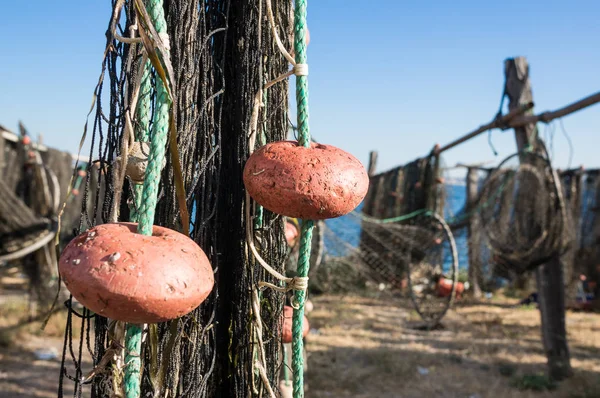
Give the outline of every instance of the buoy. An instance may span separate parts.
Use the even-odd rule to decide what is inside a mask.
[[[30,145],[31,143],[31,139],[28,135],[24,135],[22,139],[22,144],[25,145]]]
[[[348,153],[334,146],[312,143],[309,148],[300,146],[294,141],[280,141],[265,145],[252,154],[245,165],[243,178],[246,189],[252,198],[265,208],[273,212],[290,217],[316,220],[334,218],[347,214],[356,208],[364,198],[368,190],[369,180],[367,173],[360,161]]]
[[[86,171],[82,169],[81,168],[78,172],[78,175],[83,178],[84,177],[87,175]]]
[[[213,271],[208,259],[200,247],[187,236],[167,228],[154,226],[152,236],[137,234],[137,223],[112,223],[97,226],[73,239],[62,252],[59,263],[59,272],[68,289],[81,304],[99,315],[124,322],[141,324],[162,322],[180,317],[190,312],[201,304],[210,293],[214,285]]]
[[[298,227],[292,222],[290,221],[286,221],[285,230],[285,237],[287,242],[290,247],[293,247],[296,243],[299,233]]]
[[[72,193],[75,197],[76,196],[79,194],[79,190],[77,189],[72,189]]]
[[[283,318],[282,333],[282,339],[283,343],[292,343],[292,326],[293,308],[290,306],[284,306]],[[309,330],[309,324],[308,320],[305,315],[303,321],[302,336],[304,337],[308,334]]]
[[[449,279],[443,277],[438,280],[437,287],[437,292],[440,297],[446,297],[450,295],[452,290],[453,281]],[[461,282],[457,282],[455,292],[456,296],[460,297],[464,291],[464,284]]]

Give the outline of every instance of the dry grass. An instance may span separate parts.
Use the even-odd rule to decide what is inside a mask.
[[[53,314],[49,319],[43,331],[41,327],[45,316],[34,322],[28,322],[32,313],[26,292],[26,285],[23,278],[18,276],[13,270],[4,270],[0,275],[0,308],[0,398],[19,398],[56,397],[60,370],[60,357],[66,321],[66,310],[62,310]],[[36,352],[41,350],[48,352],[54,352],[57,356],[51,359],[39,359]],[[65,390],[66,397],[73,394],[69,384]],[[78,328],[73,328],[74,334],[77,338]],[[85,357],[88,368],[89,360]]]
[[[555,391],[534,392],[529,390],[521,391],[516,387],[528,381],[539,387],[539,378],[530,377],[545,371],[545,358],[541,343],[538,311],[534,308],[510,308],[511,300],[496,300],[492,303],[478,304],[459,303],[444,319],[444,329],[429,332],[417,330],[418,320],[408,301],[395,298],[380,298],[321,296],[312,298],[316,309],[309,314],[312,327],[319,331],[308,336],[309,368],[306,376],[308,385],[307,398],[332,397],[490,397],[498,398],[553,397],[577,398],[600,397],[600,314],[568,313],[567,322],[574,377],[558,385]],[[418,367],[426,369],[429,373],[425,375],[419,374]]]

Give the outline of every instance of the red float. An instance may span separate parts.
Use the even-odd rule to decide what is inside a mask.
[[[366,171],[358,159],[346,152],[334,146],[312,143],[309,148],[300,146],[294,141],[280,141],[265,145],[251,155],[245,166],[243,178],[247,190],[251,197],[268,210],[290,217],[313,220],[334,218],[347,214],[356,208],[367,194],[369,179]]]
[[[282,335],[282,339],[283,343],[291,343],[293,338],[292,328],[293,320],[293,308],[290,306],[284,306],[283,318]],[[309,324],[308,320],[305,315],[303,319],[302,337],[304,337],[308,334],[309,330]]]
[[[441,297],[446,297],[451,294],[452,290],[453,281],[451,279],[443,278],[443,277],[438,280],[437,287],[437,294]],[[457,282],[455,291],[456,297],[460,297],[464,291],[464,284],[461,282]]]
[[[295,246],[297,240],[299,236],[299,232],[298,228],[293,222],[287,221],[285,227],[285,237],[288,244],[291,247]]]
[[[152,237],[136,233],[137,223],[111,223],[97,226],[73,239],[62,252],[59,263],[59,272],[68,289],[81,304],[98,314],[113,319],[136,324],[161,322],[180,317],[190,312],[201,304],[210,293],[214,285],[213,271],[208,259],[200,247],[188,237],[178,232],[154,225]]]

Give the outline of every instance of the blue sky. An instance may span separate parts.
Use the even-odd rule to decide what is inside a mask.
[[[503,59],[521,54],[529,58],[536,111],[551,110],[600,90],[600,23],[600,3],[589,1],[424,1],[411,3],[399,1],[311,0],[308,7],[311,42],[309,47],[311,131],[319,141],[338,146],[352,153],[366,163],[369,150],[379,150],[379,170],[387,169],[428,153],[436,142],[444,144],[490,120],[497,111],[503,82]],[[45,144],[72,151],[76,151],[99,72],[110,10],[110,0],[97,0],[52,2],[31,0],[26,7],[18,1],[3,5],[0,44],[0,124],[16,130],[19,118],[34,134],[43,133]],[[573,164],[600,168],[600,104],[565,118],[562,122],[574,145]],[[494,131],[491,138],[499,155],[494,157],[486,134],[445,154],[445,164],[499,160],[515,151],[514,137],[511,132]],[[555,165],[565,168],[569,157],[567,141],[557,123],[554,136]]]

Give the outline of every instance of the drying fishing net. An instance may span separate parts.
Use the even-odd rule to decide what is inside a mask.
[[[428,325],[432,326],[438,323],[450,306],[455,296],[458,260],[452,232],[442,218],[430,209],[443,208],[444,191],[436,164],[432,159],[424,158],[372,177],[370,189],[362,207],[346,216],[326,221],[320,227],[323,231],[323,256],[315,280],[316,288],[333,291],[343,288],[358,288],[367,281],[410,296],[417,311]]]
[[[563,257],[567,298],[568,304],[587,301],[588,297],[580,289],[580,275],[585,275],[587,284],[593,283],[589,290],[593,297],[597,297],[600,293],[598,286],[600,279],[600,267],[598,267],[598,259],[600,255],[597,244],[600,236],[600,227],[598,214],[600,209],[600,170],[594,169],[588,170],[578,169],[564,171],[560,173],[567,210],[573,220],[571,233],[575,241],[571,248]]]
[[[72,159],[69,154],[53,149],[38,150],[31,143],[25,127],[20,123],[21,137],[14,136],[14,141],[0,137],[3,144],[0,158],[4,160],[1,172],[3,177],[0,183],[0,260],[14,263],[19,266],[28,278],[32,302],[36,302],[46,309],[53,302],[58,284],[56,253],[54,247],[56,235],[59,231],[57,219],[60,205],[66,198],[66,191],[71,179]],[[65,216],[65,225],[71,228],[73,219]],[[58,236],[62,242],[69,234],[62,233]],[[78,206],[67,206],[69,212]]]
[[[498,273],[504,271],[506,277],[513,277],[533,269],[554,257],[564,254],[573,240],[570,215],[566,210],[563,194],[559,179],[546,156],[538,155],[530,151],[510,156],[491,173],[481,191],[477,203],[481,219],[480,225],[492,251],[492,261]]]
[[[240,397],[265,395],[265,384],[256,371],[256,332],[251,306],[251,297],[259,281],[276,282],[248,257],[245,248],[246,240],[244,210],[243,166],[249,152],[248,134],[254,98],[261,85],[286,71],[288,64],[276,48],[262,1],[234,2],[222,0],[197,1],[167,0],[164,5],[170,44],[170,57],[173,73],[177,138],[187,205],[191,210],[190,235],[205,251],[215,271],[215,287],[207,300],[197,309],[180,319],[148,328],[143,353],[142,396],[181,397]],[[114,171],[115,161],[120,156],[128,112],[136,86],[142,77],[143,45],[116,37],[137,37],[134,27],[140,25],[133,1],[115,1],[107,33],[106,55],[102,64],[102,75],[95,91],[96,102],[89,121],[90,148],[86,179],[82,187],[84,201],[78,234],[95,225],[115,220],[129,220],[132,203],[133,185],[127,178],[122,186]],[[71,298],[66,304],[70,310],[65,337],[59,395],[91,396],[108,397],[119,392],[111,359],[122,350],[118,338],[120,325],[79,307]],[[260,308],[265,365],[268,381],[275,389],[280,363],[280,312],[284,298],[282,293],[267,290],[261,293]],[[265,92],[259,117],[260,133],[264,143],[284,139],[287,132],[288,84],[284,80]],[[282,219],[264,209],[256,226],[261,256],[278,271],[283,271],[285,249]],[[161,177],[155,224],[181,230],[181,222],[172,158],[168,158]],[[291,2],[279,2],[274,9],[274,17],[285,46],[291,48]],[[152,83],[161,77],[151,72]],[[150,93],[151,103],[155,104],[155,94]],[[133,126],[140,122],[134,117]]]
[[[463,283],[468,282],[467,286],[478,296],[483,290],[488,291],[493,290],[498,280],[491,258],[491,253],[487,236],[481,232],[481,216],[478,205],[478,200],[480,192],[493,169],[473,166],[469,167],[458,166],[445,168],[444,173],[445,205],[444,216],[452,231],[456,242],[459,266],[459,275],[458,280]]]

